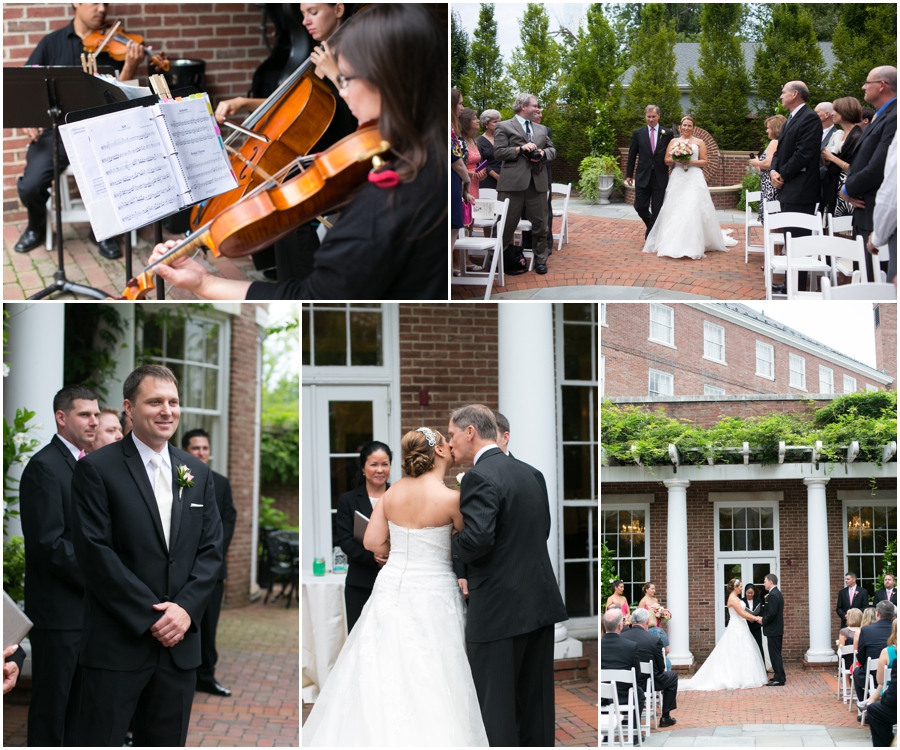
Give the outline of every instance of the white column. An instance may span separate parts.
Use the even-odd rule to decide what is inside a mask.
[[[667,563],[667,607],[673,615],[667,626],[670,645],[669,658],[673,665],[690,665],[694,662],[689,643],[690,630],[689,615],[688,538],[688,524],[686,502],[686,491],[691,481],[681,479],[663,480],[668,492]]]
[[[3,387],[3,414],[11,424],[17,409],[22,408],[36,412],[32,424],[40,425],[42,429],[29,431],[29,437],[40,440],[39,448],[48,443],[57,430],[52,406],[54,395],[63,385],[65,305],[45,302],[28,303],[10,303],[6,306],[9,313],[7,350],[5,361],[10,368]],[[21,527],[18,518],[11,520],[8,529],[9,535],[21,535]],[[11,475],[17,480],[21,476],[22,466],[11,467]]]
[[[548,551],[554,571],[559,581],[559,550],[558,533],[563,492],[559,485],[556,386],[552,305],[548,303],[498,304],[498,378],[499,410],[510,422],[510,450],[516,457],[540,470],[546,481],[550,502],[551,530],[548,542]],[[555,628],[555,640],[559,643],[567,640],[567,630],[561,622]],[[578,654],[568,648],[566,656],[582,655],[578,641]]]
[[[808,584],[807,588],[809,631],[809,647],[803,658],[808,662],[834,662],[837,658],[831,642],[830,622],[832,612],[830,598],[828,526],[826,511],[826,486],[829,481],[828,477],[813,477],[802,480],[807,487],[808,543]]]

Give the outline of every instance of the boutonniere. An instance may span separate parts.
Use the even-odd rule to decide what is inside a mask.
[[[190,469],[185,465],[177,466],[177,483],[179,487],[179,499],[181,499],[184,487],[192,487],[194,483],[194,476],[190,473]]]
[[[666,133],[665,129],[660,129],[660,133],[661,135],[665,135]]]
[[[461,481],[465,474],[465,472],[460,472],[456,477],[457,485],[457,489],[461,489]]]

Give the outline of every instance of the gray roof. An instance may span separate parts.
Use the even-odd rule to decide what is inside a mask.
[[[675,43],[674,48],[676,59],[675,67],[679,89],[689,89],[688,76],[688,70],[693,68],[697,75],[700,71],[700,43]],[[748,43],[742,43],[745,64],[748,71],[752,70],[756,51],[762,43]],[[830,71],[836,63],[832,50],[832,42],[818,42],[819,46],[822,52],[825,62],[826,70]],[[635,67],[631,66],[626,71],[623,78],[623,84],[626,88],[630,83],[634,75]]]

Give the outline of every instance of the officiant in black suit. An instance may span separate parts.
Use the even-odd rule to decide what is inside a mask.
[[[857,584],[857,575],[853,572],[848,572],[845,576],[845,581],[846,587],[839,592],[837,601],[836,612],[840,618],[840,629],[846,628],[846,614],[850,609],[855,608],[864,611],[868,606],[868,592],[862,587]]]
[[[659,122],[661,112],[659,106],[650,104],[645,109],[645,118],[647,126],[634,131],[629,151],[626,172],[626,185],[635,187],[635,195],[634,208],[646,226],[645,239],[649,234],[662,207],[669,178],[669,170],[664,160],[668,146],[674,136],[673,131],[660,127]],[[636,159],[637,161],[637,174],[634,180]]]
[[[792,212],[813,215],[820,199],[821,183],[819,172],[822,135],[822,123],[818,115],[807,104],[809,97],[808,87],[801,81],[791,81],[784,85],[780,98],[783,106],[791,112],[789,119],[782,128],[778,141],[778,149],[773,157],[770,174],[773,186],[777,189],[782,212]],[[798,271],[798,289],[805,292],[808,273],[804,271]],[[793,237],[810,236],[811,230],[799,228],[787,228]]]
[[[79,660],[83,678],[79,730],[81,746],[120,746],[132,716],[134,746],[185,746],[198,667],[201,662],[200,622],[222,566],[223,533],[210,469],[191,455],[168,444],[180,421],[177,379],[167,367],[144,364],[129,375],[124,382],[124,407],[133,421],[133,429],[125,438],[89,454],[76,464],[71,493],[76,510],[74,540],[76,558],[85,579],[84,618]]]
[[[357,511],[369,519],[375,505],[390,486],[389,479],[392,457],[391,449],[383,442],[374,441],[363,446],[359,456],[360,472],[357,476],[361,480],[356,488],[342,494],[339,498],[336,516],[337,538],[338,544],[347,556],[349,565],[344,590],[349,633],[359,618],[363,608],[371,595],[377,575],[387,560],[386,556],[376,555],[365,549],[362,543],[354,537],[354,519]]]
[[[761,597],[757,596],[757,591],[755,586],[751,584],[746,584],[744,591],[744,595],[741,599],[746,609],[752,614],[758,616],[762,614],[763,608]],[[765,654],[763,649],[762,634],[762,629],[761,625],[754,621],[748,620],[748,628],[756,641],[765,662]]]
[[[783,618],[784,608],[783,596],[777,587],[778,579],[776,574],[769,574],[765,577],[764,585],[768,593],[766,598],[764,611],[760,619],[763,627],[763,633],[767,639],[770,660],[774,673],[773,678],[766,684],[770,686],[785,686],[786,680],[782,658],[782,645],[784,630],[784,622]]]
[[[468,405],[454,411],[449,424],[448,437],[455,462],[475,464],[462,479],[460,507],[466,527],[451,539],[452,559],[467,566],[469,602],[466,626],[467,653],[490,746],[553,746],[555,718],[553,668],[554,623],[568,619],[546,545],[551,529],[545,496],[529,467],[503,453],[496,444],[497,425],[491,410],[483,405]]]

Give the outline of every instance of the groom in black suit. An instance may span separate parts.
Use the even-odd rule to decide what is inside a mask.
[[[554,623],[568,619],[547,549],[550,521],[546,498],[529,467],[503,453],[496,444],[497,425],[491,410],[484,405],[469,405],[454,411],[449,424],[448,437],[455,462],[475,464],[462,478],[460,507],[466,527],[451,542],[453,562],[466,564],[469,598],[466,632],[467,652],[490,746],[553,746],[555,721],[553,669]]]
[[[647,126],[634,131],[629,151],[626,172],[626,185],[635,186],[635,195],[634,208],[646,226],[645,239],[648,235],[662,207],[669,178],[669,170],[664,160],[668,146],[673,137],[672,131],[659,127],[660,109],[657,105],[648,105],[645,109],[645,118]],[[636,157],[637,159],[637,178],[633,180]]]
[[[198,667],[201,662],[200,621],[221,569],[223,534],[211,472],[203,462],[167,443],[177,430],[180,414],[177,381],[169,368],[146,364],[130,374],[124,382],[124,408],[133,421],[133,430],[121,440],[93,452],[76,464],[71,491],[76,510],[74,541],[76,557],[85,579],[84,618],[79,662],[83,677],[79,743],[86,747],[119,746],[133,717],[134,746],[185,746]]]
[[[778,580],[777,575],[771,573],[765,576],[764,585],[768,593],[766,600],[763,616],[756,619],[763,627],[763,633],[767,639],[769,654],[774,673],[773,678],[766,684],[770,686],[785,686],[786,680],[782,658],[782,645],[784,630],[784,622],[783,618],[784,606],[783,596],[777,587]]]

